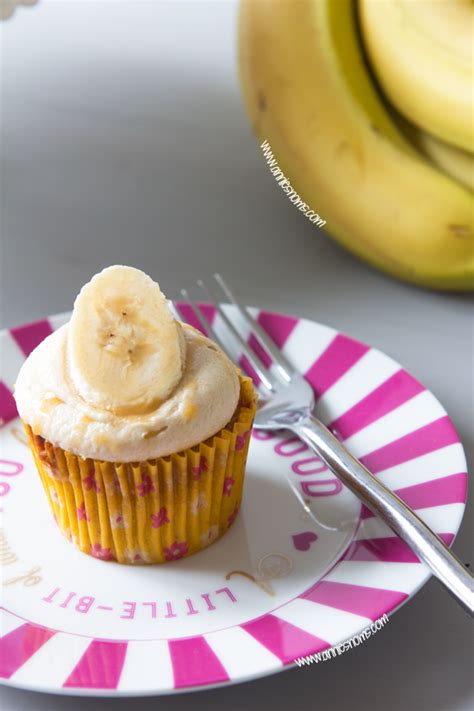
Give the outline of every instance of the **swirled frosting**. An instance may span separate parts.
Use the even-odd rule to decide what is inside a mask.
[[[15,387],[15,398],[20,416],[38,434],[53,444],[82,457],[117,462],[138,461],[167,455],[193,446],[214,435],[230,421],[238,403],[240,391],[240,383],[236,367],[214,343],[190,326],[181,323],[184,336],[184,366],[181,379],[166,399],[149,413],[132,415],[119,415],[86,402],[76,390],[68,373],[67,358],[68,323],[45,339],[30,355],[21,368]]]

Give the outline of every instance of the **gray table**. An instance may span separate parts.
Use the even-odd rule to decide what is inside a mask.
[[[111,263],[133,264],[154,275],[168,295],[219,268],[247,303],[317,319],[372,344],[399,360],[436,394],[452,416],[472,463],[473,445],[473,326],[470,297],[426,292],[385,278],[346,254],[294,209],[276,186],[254,140],[242,108],[236,72],[234,3],[81,2],[42,2],[34,8],[22,9],[1,28],[2,220],[1,325],[10,326],[70,308],[76,291],[99,269]],[[470,625],[459,607],[432,581],[370,641],[335,660],[234,687],[173,697],[111,700],[56,697],[3,688],[0,697],[2,711],[121,709],[258,709],[271,701],[274,710],[309,708],[466,711],[472,708],[472,685],[468,668],[472,653]],[[471,553],[472,505],[453,548],[467,562]]]

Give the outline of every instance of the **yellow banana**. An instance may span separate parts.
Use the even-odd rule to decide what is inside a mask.
[[[411,125],[405,128],[406,134],[425,156],[436,166],[447,175],[452,177],[470,190],[474,192],[474,154],[463,150],[444,142],[414,126]]]
[[[303,200],[327,222],[326,230],[350,250],[371,264],[399,278],[430,287],[455,290],[474,289],[473,199],[470,192],[428,164],[405,138],[389,114],[371,81],[357,37],[354,4],[349,0],[278,0],[243,0],[240,15],[240,69],[244,98],[255,130],[260,139],[268,141],[281,168]]]
[[[419,127],[445,141],[468,151],[473,151],[473,52],[474,4],[469,0],[359,0],[359,12],[362,36],[370,62],[379,83],[392,104],[407,118]]]

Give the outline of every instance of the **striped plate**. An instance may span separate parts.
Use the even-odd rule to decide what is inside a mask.
[[[186,689],[233,683],[277,672],[305,655],[320,652],[350,639],[383,615],[392,613],[418,590],[430,575],[409,548],[352,496],[302,443],[289,436],[254,433],[251,443],[243,508],[229,534],[198,555],[162,566],[124,566],[83,555],[58,533],[45,500],[17,416],[11,389],[22,361],[43,338],[68,320],[68,313],[1,332],[0,413],[0,492],[3,522],[0,532],[0,555],[4,565],[0,650],[0,678],[12,686],[65,694],[126,695],[173,693]],[[464,513],[467,483],[466,464],[462,446],[449,417],[435,397],[388,356],[326,326],[311,321],[253,309],[262,326],[315,389],[318,414],[362,461],[415,510],[450,545]],[[315,514],[310,518],[288,487],[288,477]],[[224,327],[210,306],[202,306],[220,333]],[[184,306],[179,306],[184,316],[192,321]],[[229,316],[239,318],[229,306]]]

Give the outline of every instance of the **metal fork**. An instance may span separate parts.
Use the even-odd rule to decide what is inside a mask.
[[[246,308],[240,305],[220,274],[215,274],[214,278],[224,295],[233,305],[253,336],[273,362],[271,368],[266,367],[250,346],[236,321],[231,320],[222,306],[202,281],[197,282],[209,302],[213,304],[226,328],[239,345],[260,380],[259,390],[263,397],[263,402],[257,413],[254,428],[264,430],[289,430],[307,444],[347,487],[374,513],[380,517],[415,553],[430,569],[435,576],[470,614],[474,613],[473,577],[454,554],[418,516],[395,494],[371,474],[368,469],[347,450],[336,437],[313,413],[314,395],[311,387],[301,374],[297,372]],[[196,303],[191,300],[187,291],[183,289],[181,294],[198,321],[210,337],[230,356],[227,344],[218,335]]]

